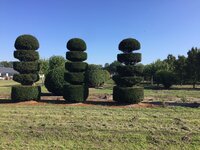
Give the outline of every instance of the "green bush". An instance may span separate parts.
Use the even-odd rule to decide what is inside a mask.
[[[140,84],[143,79],[144,78],[136,76],[122,77],[118,75],[114,75],[113,78],[113,79],[117,85],[117,86],[126,87],[133,87],[131,86],[136,85]]]
[[[65,81],[69,82],[71,84],[75,84],[75,85],[84,83],[85,81],[85,72],[69,72],[65,73],[65,74],[64,78],[65,76]]]
[[[130,38],[129,38],[122,40],[120,43],[118,48],[120,48],[118,49],[124,52],[128,52],[129,53],[135,50],[139,50],[140,49],[140,45],[139,41],[135,40],[137,39]]]
[[[49,70],[51,70],[59,67],[63,67],[64,68],[66,60],[65,59],[63,56],[54,56],[56,55],[52,56],[49,58]]]
[[[174,73],[170,71],[161,70],[161,71],[156,72],[156,82],[159,84],[161,84],[165,87],[163,88],[169,89],[172,85],[176,83],[176,77]]]
[[[143,72],[143,67],[140,65],[135,65],[137,66],[131,65],[128,65],[124,66],[117,66],[117,71],[120,76],[136,76],[134,75],[138,76],[141,76]]]
[[[125,103],[138,103],[143,100],[144,96],[143,87],[136,87],[138,86],[130,87],[124,87],[114,86],[113,91],[113,100],[118,102]]]
[[[71,72],[82,72],[87,70],[88,64],[84,62],[66,62],[65,67],[65,69]]]
[[[35,61],[39,59],[39,53],[37,51],[33,50],[27,50],[29,51],[25,50],[16,50],[18,51],[14,51],[14,58],[16,58],[20,60],[21,61]]]
[[[71,51],[85,51],[86,49],[86,44],[84,40],[77,38],[72,38],[74,39],[70,39],[67,43],[67,49]]]
[[[55,95],[63,95],[63,87],[65,84],[69,84],[64,80],[65,69],[64,71],[63,67],[58,67],[60,68],[56,68],[52,70],[51,70],[46,74],[45,79],[45,83],[44,81],[45,86],[49,92],[53,93]]]
[[[39,43],[38,41],[34,36],[30,35],[22,35],[18,37],[15,42],[15,48],[18,50],[37,50],[39,47]]]
[[[87,99],[89,91],[87,85],[81,84],[83,85],[75,85],[69,84],[71,85],[64,85],[64,91],[63,95],[64,99],[70,102],[83,102]]]
[[[13,80],[22,84],[23,85],[33,85],[33,83],[39,81],[39,75],[37,74],[14,74],[13,79]]]
[[[23,74],[35,73],[39,71],[40,70],[39,63],[35,61],[31,62],[13,62],[13,68],[20,73]]]
[[[118,54],[117,56],[117,60],[122,63],[127,64],[125,65],[135,64],[139,62],[141,62],[141,53],[121,53],[123,54]]]
[[[17,102],[31,100],[40,100],[41,91],[41,87],[39,86],[13,86],[12,88],[11,95],[11,99],[13,102]]]
[[[67,52],[66,55],[66,59],[67,59],[73,62],[78,62],[85,61],[87,58],[87,53],[78,51],[69,51],[71,52]]]
[[[107,71],[100,69],[94,69],[96,70],[92,70],[86,73],[86,79],[89,86],[90,87],[98,87],[103,86],[103,84],[109,79],[108,75],[109,76]]]

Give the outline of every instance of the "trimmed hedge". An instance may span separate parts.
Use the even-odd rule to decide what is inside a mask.
[[[134,76],[126,77],[122,77],[118,75],[114,75],[116,76],[113,76],[113,79],[117,85],[117,86],[126,87],[131,87],[131,86],[139,84],[143,79],[142,77]]]
[[[87,70],[88,64],[84,62],[66,62],[65,65],[65,69],[71,72],[82,72]]]
[[[67,43],[67,49],[71,51],[85,51],[87,47],[86,48],[86,44],[85,41],[79,38],[72,38],[74,39],[70,39]]]
[[[122,40],[120,43],[118,48],[123,52],[128,52],[129,53],[135,50],[139,50],[140,49],[140,45],[139,41],[138,41],[135,39],[131,38],[127,38],[127,39]]]
[[[41,87],[39,86],[13,86],[12,88],[11,95],[11,99],[13,102],[17,102],[31,100],[40,100],[41,91]]]
[[[141,62],[141,53],[127,53],[129,54],[125,53],[121,53],[123,54],[119,54],[118,53],[117,58],[118,61],[127,65],[131,64],[135,64],[139,62]]]
[[[66,84],[70,84],[68,83],[64,80],[65,69],[64,71],[63,67],[58,67],[60,68],[56,68],[51,70],[46,74],[44,84],[48,91],[54,94],[55,95],[63,95],[63,86]]]
[[[143,93],[144,88],[142,87],[133,86],[135,87],[124,87],[114,86],[113,91],[113,100],[118,102],[125,103],[138,103],[143,100],[144,96],[144,91]]]
[[[22,84],[23,85],[31,85],[35,82],[39,81],[39,75],[37,74],[14,74],[13,79],[13,80]]]
[[[37,51],[33,50],[27,50],[29,51],[25,50],[16,50],[18,51],[14,51],[14,58],[16,58],[20,60],[21,61],[34,61],[39,60],[39,53]]]
[[[89,89],[88,89],[87,85],[81,84],[83,85],[64,85],[64,90],[65,88],[63,95],[64,99],[70,102],[84,102],[87,98],[89,93]]]
[[[66,55],[66,59],[70,60],[71,61],[77,62],[84,61],[87,59],[87,53],[79,51],[69,51],[71,52],[67,52]]]
[[[117,71],[120,76],[136,76],[134,75],[138,76],[141,76],[143,72],[143,67],[141,66],[127,65],[125,66],[117,66]]]
[[[13,66],[14,70],[15,70],[22,74],[36,73],[37,72],[40,70],[40,66],[38,62],[34,61],[32,62],[13,62]]]
[[[39,47],[39,43],[38,41],[34,36],[30,35],[22,35],[18,37],[15,42],[15,45],[14,45],[17,50],[37,50]]]
[[[75,85],[84,83],[85,81],[85,72],[69,72],[65,73],[65,77],[64,75],[65,80],[71,84],[75,84]]]

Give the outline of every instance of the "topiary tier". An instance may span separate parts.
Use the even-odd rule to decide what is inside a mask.
[[[13,80],[17,82],[21,83],[22,86],[13,86],[12,88],[11,97],[12,101],[16,102],[30,100],[39,100],[40,98],[41,88],[37,86],[31,86],[40,79],[38,73],[40,68],[38,62],[39,58],[39,54],[35,51],[39,48],[39,43],[37,39],[34,36],[30,35],[21,35],[16,39],[15,44],[16,51],[14,51],[14,57],[20,60],[22,62],[14,62],[13,64],[13,68],[20,73],[13,76]]]
[[[128,38],[121,41],[119,45],[119,51],[120,49],[123,53],[117,55],[117,60],[125,65],[119,66],[117,68],[117,72],[118,74],[113,76],[113,80],[114,80],[117,86],[113,86],[113,100],[118,102],[125,103],[138,103],[143,100],[144,96],[144,91],[143,87],[139,86],[141,82],[143,79],[142,75],[143,69],[141,66],[137,66],[136,64],[141,61],[141,53],[133,53],[133,51],[141,49],[140,48],[140,44],[137,40],[132,38]]]
[[[89,92],[87,84],[86,85],[85,73],[88,67],[88,64],[81,61],[85,61],[87,58],[87,53],[83,51],[87,50],[86,49],[86,44],[82,39],[76,38],[72,38],[74,39],[70,39],[67,44],[67,49],[70,51],[66,53],[66,58],[70,61],[65,63],[65,68],[68,72],[65,73],[65,77],[64,77],[67,82],[71,84],[67,85],[64,85],[63,95],[64,99],[70,102],[82,102],[86,100]]]

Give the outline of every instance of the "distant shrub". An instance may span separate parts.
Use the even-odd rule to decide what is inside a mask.
[[[174,83],[175,85],[176,79],[176,77],[174,73],[170,71],[161,70],[161,71],[156,72],[156,82],[159,84],[161,84],[165,87],[163,88],[169,89]]]
[[[63,95],[63,87],[65,84],[69,84],[64,80],[65,69],[64,71],[63,67],[59,67],[49,71],[46,75],[44,84],[48,91],[56,95]]]
[[[89,87],[98,87],[103,86],[103,85],[110,77],[110,75],[108,71],[100,69],[94,69],[96,70],[92,70],[86,73],[87,77],[87,80]]]

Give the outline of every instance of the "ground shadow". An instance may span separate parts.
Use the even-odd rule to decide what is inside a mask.
[[[12,100],[8,99],[0,99],[0,104],[9,104],[14,103]]]
[[[149,90],[182,90],[195,91],[200,91],[200,88],[194,88],[190,87],[192,88],[188,87],[172,87],[168,89],[163,88],[165,87],[155,86],[144,86],[144,89]]]

